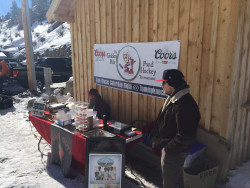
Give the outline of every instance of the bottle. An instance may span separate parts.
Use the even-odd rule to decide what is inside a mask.
[[[107,131],[108,129],[107,120],[107,116],[105,115],[103,115],[103,130]]]

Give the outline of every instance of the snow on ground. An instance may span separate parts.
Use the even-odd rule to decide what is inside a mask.
[[[228,188],[250,188],[250,160],[239,167],[236,168],[236,169],[229,172],[229,181],[226,186]]]
[[[84,176],[77,172],[75,172],[75,178],[64,178],[60,167],[50,163],[50,157],[43,155],[43,158],[38,150],[38,142],[39,134],[28,120],[27,102],[34,97],[29,96],[22,98],[24,97],[13,96],[17,99],[13,107],[5,110],[0,110],[0,122],[1,126],[0,137],[0,188],[15,187],[48,187],[50,188],[67,187],[71,188],[84,187]],[[46,144],[42,144],[41,147],[45,155],[50,154],[50,146]],[[132,188],[136,188],[141,187],[125,179],[125,187]],[[47,147],[44,150],[43,147]]]
[[[14,107],[4,110],[0,110],[0,123],[1,127],[0,136],[0,188],[13,187],[51,187],[55,188],[60,187],[67,187],[71,188],[84,187],[84,176],[76,172],[75,173],[73,178],[64,178],[64,177],[59,166],[50,163],[50,157],[43,155],[37,150],[39,134],[28,120],[27,102],[31,99],[36,97],[29,95],[24,97],[16,95]],[[225,185],[219,185],[216,187],[225,188],[250,188],[250,160],[235,170],[229,172],[229,182]],[[136,188],[140,187],[128,179],[125,178],[125,188]],[[44,154],[50,155],[50,146],[45,143],[40,146]],[[144,184],[148,187],[155,187],[144,179],[141,179]],[[128,171],[126,171],[126,175],[133,179],[137,179]]]
[[[0,110],[1,117],[0,118],[1,125],[0,138],[0,164],[0,187],[83,187],[84,177],[79,174],[73,179],[69,179],[64,178],[59,167],[51,164],[45,155],[42,159],[40,152],[37,150],[39,133],[34,133],[37,137],[36,139],[31,131],[35,132],[35,130],[32,126],[28,120],[28,114],[26,109],[27,103],[32,97],[28,97],[26,98],[18,98],[19,102],[15,103],[13,107],[9,109],[5,110]]]

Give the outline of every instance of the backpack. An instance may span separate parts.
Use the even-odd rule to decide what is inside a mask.
[[[11,97],[7,96],[1,96],[0,99],[0,109],[5,109],[9,108],[13,106],[13,101]]]

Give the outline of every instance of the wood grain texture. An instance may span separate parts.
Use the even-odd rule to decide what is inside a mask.
[[[236,164],[240,164],[250,156],[249,148],[250,144],[249,133],[249,110],[242,107],[250,98],[249,83],[250,79],[249,56],[250,30],[249,11],[250,2],[246,0],[230,0],[224,1],[214,0],[95,0],[77,0],[75,6],[74,21],[71,25],[72,54],[74,81],[74,97],[78,100],[88,100],[88,96],[84,92],[92,87],[97,88],[104,100],[111,106],[112,114],[112,119],[127,123],[139,119],[151,122],[156,118],[165,99],[157,98],[100,86],[94,84],[93,45],[102,43],[145,42],[180,40],[181,44],[179,64],[178,69],[182,71],[190,87],[191,93],[199,106],[202,118],[200,122],[200,126],[225,138],[232,141],[232,149],[229,153],[229,159],[222,167],[220,173],[225,175],[229,168],[234,168]],[[146,124],[136,124],[137,128],[141,128]]]

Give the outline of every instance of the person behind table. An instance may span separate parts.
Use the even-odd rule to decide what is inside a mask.
[[[197,104],[191,95],[187,84],[181,71],[173,69],[163,71],[163,78],[155,81],[162,81],[162,87],[164,92],[167,96],[163,106],[160,111],[155,123],[155,125],[151,135],[152,137],[152,148],[157,149],[161,149],[161,163],[163,182],[163,188],[169,187],[174,188],[184,187],[183,182],[183,166],[185,159],[189,152],[192,146],[195,141],[197,126],[200,119],[200,113]]]
[[[105,115],[106,115],[108,121],[110,118],[110,108],[108,104],[102,99],[98,91],[98,90],[92,88],[92,90],[91,88],[89,92],[88,90],[89,98],[90,96],[90,101],[89,108],[95,110],[93,111],[97,111],[97,117],[100,119],[102,119],[104,114]]]
[[[6,61],[2,60],[0,63],[0,90],[1,90],[4,80],[8,78],[9,76],[10,78],[10,74],[11,72],[9,68],[6,64]]]

